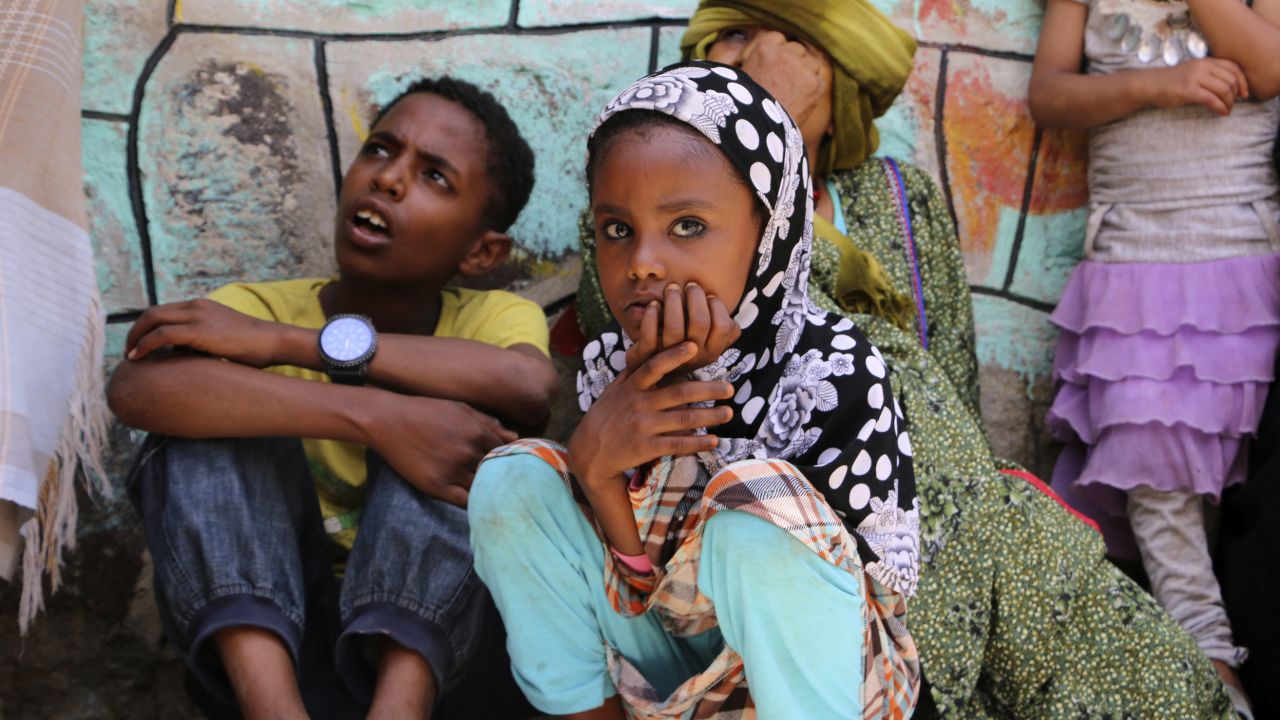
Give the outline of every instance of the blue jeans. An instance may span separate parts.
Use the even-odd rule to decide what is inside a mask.
[[[305,703],[313,717],[361,717],[373,694],[378,644],[384,636],[421,654],[430,664],[440,689],[491,684],[478,692],[493,702],[506,658],[475,660],[482,645],[501,654],[501,634],[490,598],[473,570],[466,511],[416,491],[373,453],[369,453],[367,492],[359,529],[341,581],[335,575],[314,486],[299,439],[189,440],[153,435],[143,446],[131,478],[130,494],[140,514],[154,565],[156,596],[166,634],[185,658],[202,694],[216,702],[230,702],[232,693],[212,638],[222,628],[252,626],[277,634],[293,657]],[[483,680],[465,680],[472,664]]]

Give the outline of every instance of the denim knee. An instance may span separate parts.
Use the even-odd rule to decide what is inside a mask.
[[[219,630],[233,626],[255,626],[276,633],[297,661],[306,622],[308,589],[331,573],[324,545],[323,526],[301,443],[294,439],[247,439],[193,440],[153,435],[145,441],[130,477],[129,495],[140,515],[154,567],[157,603],[167,635],[204,683],[222,694],[229,691],[210,641]]]
[[[386,636],[422,655],[431,665],[441,689],[449,687],[470,662],[479,641],[487,595],[474,571],[467,511],[417,490],[381,460],[371,455],[368,492],[343,583],[340,605],[344,630],[338,646],[339,660],[359,651],[362,637]]]

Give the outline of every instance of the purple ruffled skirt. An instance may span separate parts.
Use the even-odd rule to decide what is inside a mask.
[[[1136,558],[1125,515],[1125,491],[1142,484],[1163,491],[1186,490],[1217,499],[1225,487],[1245,480],[1245,441],[1256,429],[1273,373],[1280,332],[1280,255],[1258,255],[1195,263],[1104,263],[1085,260],[1076,268],[1050,321],[1061,328],[1053,369],[1058,391],[1047,417],[1050,433],[1067,444],[1055,468],[1052,485],[1072,504],[1101,523],[1113,555]]]

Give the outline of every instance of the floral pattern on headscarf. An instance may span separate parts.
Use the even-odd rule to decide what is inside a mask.
[[[743,333],[717,360],[693,373],[695,379],[728,381],[735,387],[733,420],[715,429],[721,440],[716,450],[699,456],[712,473],[737,460],[777,458],[793,463],[853,532],[865,570],[885,586],[909,596],[915,592],[919,559],[919,502],[916,497],[910,443],[901,409],[892,396],[883,357],[848,319],[826,313],[810,302],[807,292],[813,229],[809,170],[801,134],[779,103],[746,75],[730,67],[709,62],[689,62],[670,67],[636,82],[605,108],[596,126],[621,111],[660,111],[695,128],[722,151],[755,191],[768,214],[741,301],[733,314]],[[584,412],[625,367],[625,349],[630,342],[614,323],[586,345],[577,387]]]

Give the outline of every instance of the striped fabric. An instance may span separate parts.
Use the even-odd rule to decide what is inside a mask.
[[[864,676],[861,680],[865,720],[885,720],[909,717],[921,685],[917,649],[905,626],[906,599],[887,588],[864,571],[852,536],[822,497],[789,462],[778,460],[745,460],[728,465],[710,477],[697,457],[663,457],[646,469],[645,481],[630,492],[638,530],[656,571],[640,576],[605,552],[605,587],[612,605],[620,613],[631,616],[653,611],[674,636],[692,636],[717,626],[711,600],[698,591],[697,581],[703,529],[709,518],[726,509],[749,513],[783,529],[825,560],[862,578],[866,593],[864,608]],[[612,677],[632,719],[661,720],[684,717],[744,720],[755,717],[741,657],[727,646],[701,674],[687,681],[668,697],[659,697],[633,665],[610,647],[609,662]],[[581,499],[567,465],[567,452],[562,446],[546,440],[524,440],[496,449],[489,457],[530,453],[557,469],[569,490]]]
[[[89,236],[81,177],[80,112],[82,3],[74,0],[10,0],[0,5],[0,577],[12,581],[21,555],[23,584],[19,621],[23,633],[43,605],[42,578],[46,572],[56,591],[63,548],[73,545],[76,514],[74,481],[79,467],[98,482],[106,482],[98,460],[105,436],[105,413],[102,388],[103,321]]]

